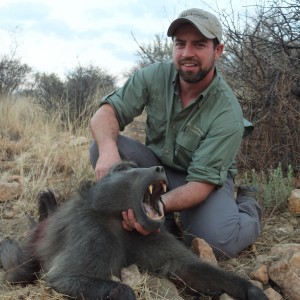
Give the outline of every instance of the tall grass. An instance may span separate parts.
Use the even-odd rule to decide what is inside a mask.
[[[61,124],[59,113],[49,115],[42,110],[32,99],[26,98],[0,98],[0,152],[1,164],[0,169],[1,173],[0,177],[11,175],[15,175],[20,176],[23,184],[23,193],[20,200],[26,208],[31,200],[29,199],[34,199],[40,190],[50,187],[55,187],[61,194],[66,195],[73,191],[73,190],[82,179],[93,178],[93,171],[89,163],[88,150],[90,138],[88,127],[77,127],[71,130]],[[76,140],[79,136],[84,136],[87,140],[82,144],[78,144]]]

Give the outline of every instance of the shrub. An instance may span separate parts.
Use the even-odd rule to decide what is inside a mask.
[[[258,173],[254,170],[253,170],[245,174],[243,178],[243,184],[249,185],[253,185],[258,186],[261,192],[258,197],[258,200],[266,212],[270,214],[282,211],[287,208],[287,200],[290,193],[293,188],[292,183],[293,172],[291,166],[289,166],[285,176],[280,163],[276,169],[270,169],[266,172],[263,170]]]

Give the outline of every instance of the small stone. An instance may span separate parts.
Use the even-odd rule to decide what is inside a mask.
[[[194,253],[203,261],[207,262],[213,265],[217,265],[217,261],[212,249],[206,241],[200,238],[194,238],[192,242],[191,248]]]
[[[296,189],[292,191],[288,199],[289,207],[289,211],[290,211],[292,215],[296,216],[300,216],[300,189]]]
[[[269,299],[272,300],[283,300],[283,297],[277,292],[272,288],[267,288],[264,292]]]
[[[279,257],[278,261],[273,262],[269,268],[269,275],[270,279],[276,283],[283,291],[284,295],[288,297],[288,299],[293,300],[300,300],[300,253],[299,249],[300,245],[294,244],[286,244],[284,245],[277,245],[272,248],[271,252],[275,254]]]
[[[254,280],[256,280],[264,284],[265,286],[268,283],[269,279],[268,274],[268,270],[267,266],[262,264],[263,265],[259,265],[250,273],[249,277]]]

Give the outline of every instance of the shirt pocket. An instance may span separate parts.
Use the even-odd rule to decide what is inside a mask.
[[[177,135],[175,143],[175,156],[178,161],[183,167],[188,168],[193,157],[195,151],[199,148],[201,141],[204,137],[204,133],[201,129],[196,126],[192,124],[187,124],[183,130]]]

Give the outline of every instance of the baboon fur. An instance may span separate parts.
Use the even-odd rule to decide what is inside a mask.
[[[247,280],[203,262],[163,227],[163,217],[152,222],[150,217],[146,215],[143,209],[143,199],[149,194],[148,189],[150,185],[156,186],[153,193],[152,205],[158,205],[153,202],[158,200],[162,192],[160,187],[166,180],[165,173],[162,167],[138,168],[131,162],[122,162],[111,169],[109,173],[98,182],[80,191],[77,196],[72,197],[56,208],[57,204],[53,193],[49,191],[42,193],[40,199],[40,219],[26,241],[20,246],[16,241],[7,239],[2,241],[0,245],[0,250],[2,265],[6,271],[5,278],[9,283],[32,283],[37,279],[38,273],[42,269],[46,280],[46,285],[61,293],[77,299],[134,300],[136,296],[130,287],[122,283],[111,280],[112,275],[119,276],[121,268],[134,264],[154,272],[158,272],[166,276],[171,275],[178,277],[190,287],[198,292],[223,291],[237,299],[251,300],[268,299],[262,291]],[[133,207],[137,220],[144,226],[158,224],[160,231],[144,236],[135,231],[125,231],[122,226],[122,212],[127,210]]]

